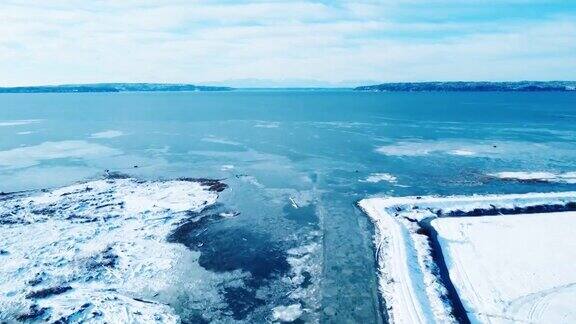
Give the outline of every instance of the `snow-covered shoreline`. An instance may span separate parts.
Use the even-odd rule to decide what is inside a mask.
[[[572,206],[576,200],[576,192],[566,192],[562,193],[534,193],[528,194],[437,197],[432,196],[418,197],[388,197],[372,198],[361,200],[358,204],[371,219],[375,225],[374,243],[378,260],[379,284],[390,322],[399,323],[453,322],[457,321],[458,312],[454,312],[454,301],[450,302],[450,296],[432,256],[432,250],[427,236],[421,222],[440,217],[451,216],[489,215],[495,214],[561,210]]]
[[[434,274],[437,270],[428,268],[434,266],[425,237],[418,237],[416,231],[409,222],[397,217],[389,208],[394,206],[392,198],[373,198],[359,201],[359,205],[371,219],[375,226],[375,234],[374,241],[377,257],[379,276],[379,286],[390,323],[424,323],[433,322],[456,323],[456,319],[451,316],[451,305],[445,300],[446,290],[441,283],[439,277]]]
[[[187,250],[183,245],[167,243],[166,237],[179,224],[217,201],[219,186],[214,182],[190,179],[163,181],[140,181],[128,178],[112,178],[86,182],[52,190],[7,194],[0,195],[0,258],[2,265],[0,269],[0,321],[24,320],[29,321],[55,320],[74,321],[94,320],[105,322],[178,322],[179,318],[174,309],[156,297],[172,285],[171,270]]]

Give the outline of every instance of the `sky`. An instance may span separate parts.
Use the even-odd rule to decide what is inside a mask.
[[[398,81],[501,80],[576,80],[576,1],[494,0],[274,1],[114,0],[1,0],[0,5],[0,86],[109,82],[165,82],[247,86],[345,86]]]

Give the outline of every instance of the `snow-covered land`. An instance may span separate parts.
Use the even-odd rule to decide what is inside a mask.
[[[509,195],[460,196],[442,197],[385,197],[360,200],[359,205],[369,216],[375,225],[376,232],[374,241],[378,260],[380,288],[390,321],[394,323],[404,323],[455,322],[465,316],[474,321],[474,317],[465,314],[470,311],[467,304],[461,302],[450,287],[451,281],[442,276],[442,266],[434,256],[431,243],[432,238],[429,223],[435,219],[458,219],[463,223],[473,217],[451,218],[449,216],[468,216],[533,213],[538,212],[554,212],[576,208],[576,192],[540,193]],[[494,217],[496,219],[513,217],[506,215]],[[449,274],[452,279],[452,269],[448,268]],[[561,248],[556,253],[563,253]],[[486,237],[491,237],[486,231]]]
[[[169,287],[173,279],[172,269],[186,249],[183,245],[167,243],[166,236],[182,221],[190,219],[191,214],[215,203],[217,198],[217,183],[203,180],[141,181],[127,178],[111,178],[77,184],[54,190],[0,194],[0,321],[53,321],[74,322],[91,321],[115,323],[138,322],[177,322],[179,318],[174,309],[155,298]]]
[[[576,212],[559,212],[557,213],[508,215],[497,217],[492,216],[470,217],[446,217],[434,219],[431,224],[438,231],[438,237],[449,271],[451,280],[454,284],[472,322],[487,323],[576,323],[576,262]]]

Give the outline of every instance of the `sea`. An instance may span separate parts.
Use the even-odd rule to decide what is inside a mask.
[[[194,284],[181,286],[177,293],[187,298],[173,298],[168,302],[187,322],[268,322],[282,319],[297,322],[386,323],[386,302],[379,293],[372,224],[356,204],[360,199],[376,196],[463,195],[493,193],[521,193],[576,190],[576,182],[562,176],[576,171],[576,93],[566,92],[515,93],[511,92],[362,92],[347,90],[271,90],[212,92],[162,92],[15,94],[0,94],[0,192],[48,189],[118,174],[144,180],[188,178],[219,179],[229,187],[219,194],[217,209],[232,211],[234,216],[199,224],[203,228],[180,228],[170,241],[197,251],[201,257],[189,260],[178,274],[188,283],[209,282],[211,291],[198,293]],[[503,171],[519,176],[503,177]],[[535,176],[546,171],[547,179]]]

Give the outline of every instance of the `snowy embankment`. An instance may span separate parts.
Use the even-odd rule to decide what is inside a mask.
[[[460,287],[455,283],[453,289],[451,281],[441,274],[441,265],[437,264],[430,242],[431,239],[429,221],[437,218],[442,220],[451,216],[470,216],[546,212],[576,209],[576,191],[563,193],[541,193],[510,195],[460,196],[444,197],[390,197],[363,199],[358,205],[367,213],[374,223],[376,231],[375,242],[380,278],[380,288],[390,321],[394,323],[413,323],[474,321],[477,310],[474,305],[460,301]],[[453,268],[448,264],[449,278],[452,279]],[[472,219],[467,217],[460,220]]]
[[[17,193],[0,194],[0,321],[78,321],[95,320],[101,322],[176,322],[180,319],[171,307],[158,301],[156,297],[169,287],[174,279],[171,271],[186,248],[181,245],[168,243],[165,238],[179,223],[190,218],[190,212],[198,212],[216,202],[218,190],[222,189],[223,184],[207,180],[140,181],[126,178],[91,181],[54,190]]]

